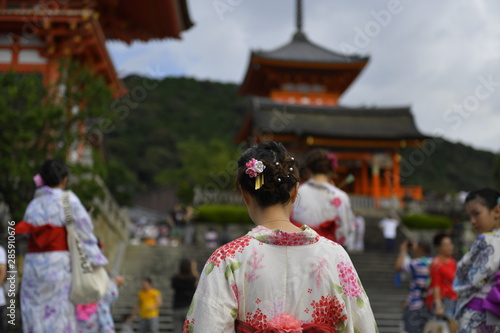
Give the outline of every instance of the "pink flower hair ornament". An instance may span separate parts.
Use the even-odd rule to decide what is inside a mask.
[[[33,178],[33,179],[35,183],[36,187],[40,187],[45,185],[43,180],[40,174],[36,174]]]
[[[262,161],[259,161],[253,158],[252,159],[248,161],[245,165],[247,168],[245,172],[245,173],[249,175],[250,178],[256,178],[255,183],[255,190],[258,190],[264,183],[264,181],[263,172],[266,167]]]
[[[338,161],[337,156],[333,153],[329,152],[328,154],[327,152],[327,157],[331,162],[331,166],[333,170],[337,169],[338,165]]]
[[[282,314],[274,317],[268,321],[268,327],[276,329],[281,333],[302,333],[303,331],[302,325],[303,323],[295,318],[294,316],[287,313]]]

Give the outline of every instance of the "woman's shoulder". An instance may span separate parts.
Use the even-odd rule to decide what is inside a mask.
[[[350,257],[349,256],[349,255],[344,247],[338,243],[323,236],[319,236],[319,238],[318,245],[322,247],[322,251],[326,253],[331,254]]]
[[[235,257],[237,253],[242,253],[245,248],[249,245],[252,240],[256,240],[254,238],[248,235],[243,236],[238,238],[232,241],[221,246],[215,250],[207,261],[207,264],[212,265],[218,267],[224,260],[231,259]]]

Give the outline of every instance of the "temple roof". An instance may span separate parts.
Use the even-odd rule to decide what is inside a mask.
[[[135,40],[141,40],[146,41],[153,39],[173,38],[180,39],[180,33],[185,30],[189,29],[193,24],[190,18],[186,0],[149,0],[145,2],[134,0],[122,0],[118,1],[108,0],[99,0],[96,9],[100,14],[100,20],[107,39],[119,39],[129,43]]]
[[[355,107],[336,107],[314,106],[278,103],[268,98],[253,97],[251,101],[251,127],[261,133],[272,132],[283,134],[292,134],[298,137],[316,136],[330,138],[372,139],[387,140],[418,139],[428,138],[416,128],[413,116],[409,107],[377,108]]]
[[[11,16],[32,15],[36,20],[38,16],[53,19],[57,17],[72,16],[79,12],[85,15],[97,15],[106,39],[117,39],[129,43],[135,40],[147,41],[151,39],[181,38],[180,33],[194,26],[189,15],[187,0],[150,0],[143,2],[135,0],[122,0],[66,1],[57,3],[52,7],[50,3],[44,4],[37,0],[7,0],[0,3],[0,13],[4,16]]]
[[[280,47],[270,51],[253,51],[252,56],[266,59],[277,60],[292,62],[321,63],[352,63],[367,62],[370,57],[363,57],[356,55],[346,55],[334,52],[311,42],[303,32],[298,31],[293,36],[292,40],[288,43]]]
[[[290,42],[280,47],[270,51],[252,51],[247,71],[239,90],[239,94],[266,97],[270,96],[273,90],[280,90],[282,85],[286,83],[302,83],[319,84],[325,86],[328,92],[340,96],[358,76],[368,62],[369,58],[356,55],[344,55],[324,48],[311,42],[302,31],[297,31]]]

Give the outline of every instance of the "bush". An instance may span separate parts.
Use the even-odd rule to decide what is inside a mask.
[[[249,216],[246,206],[226,205],[203,205],[196,208],[195,211],[198,221],[202,222],[221,223],[221,224],[228,223],[253,223]]]
[[[452,223],[451,219],[445,216],[438,215],[417,214],[413,215],[407,215],[402,218],[402,223],[411,229],[437,229],[441,230],[448,229],[452,227]]]

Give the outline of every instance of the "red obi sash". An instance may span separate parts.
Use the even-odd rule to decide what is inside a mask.
[[[323,236],[335,242],[339,242],[340,244],[342,244],[344,240],[339,240],[342,242],[340,242],[336,239],[336,234],[337,224],[338,218],[334,218],[336,219],[326,221],[322,223],[317,227],[312,227],[310,228],[314,230],[321,236]],[[303,224],[293,221],[291,222],[298,227],[301,227]]]
[[[236,333],[279,333],[284,331],[281,329],[274,328],[256,329],[244,322],[236,320],[235,327]],[[311,323],[309,324],[304,324],[301,326],[302,330],[302,333],[335,333],[337,332],[336,328],[330,325],[322,324]]]
[[[58,227],[51,224],[47,224],[40,226],[34,226],[24,221],[21,221],[15,226],[16,234],[29,234],[30,236],[28,242],[28,253],[34,253],[58,251],[68,251],[69,249],[67,243],[67,233],[65,227]]]

